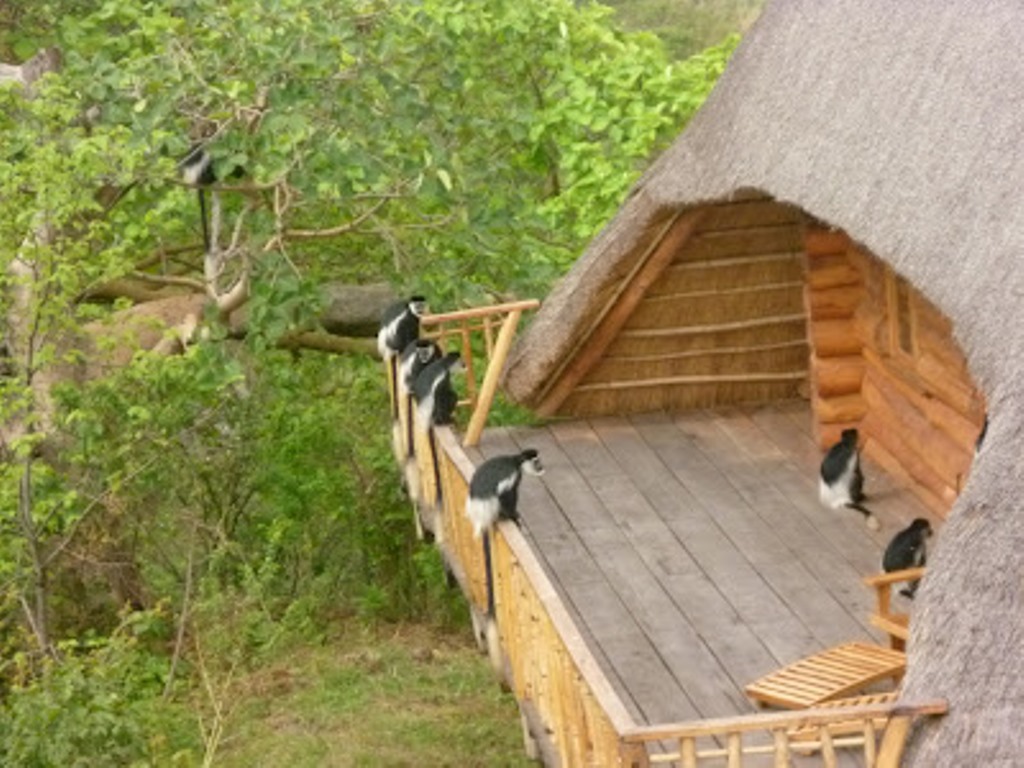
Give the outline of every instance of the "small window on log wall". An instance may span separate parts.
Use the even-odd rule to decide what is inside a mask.
[[[912,302],[912,294],[913,290],[905,279],[890,273],[890,303],[891,335],[893,348],[908,355],[914,355],[916,351]]]

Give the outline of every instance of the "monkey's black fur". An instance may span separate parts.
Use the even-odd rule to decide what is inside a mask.
[[[381,317],[381,322],[377,337],[377,345],[379,354],[389,367],[391,376],[391,389],[392,419],[397,421],[400,386],[397,358],[419,335],[420,318],[426,309],[424,296],[415,295],[405,300],[393,303],[384,310]]]
[[[909,526],[896,534],[889,543],[883,555],[882,567],[885,572],[892,572],[926,565],[927,549],[927,540],[933,532],[929,521],[923,518],[915,518]],[[909,598],[913,598],[918,586],[918,579],[910,582],[900,593]]]
[[[529,474],[542,475],[544,471],[536,449],[526,449],[517,454],[497,456],[482,463],[475,471],[471,480],[466,505],[466,513],[474,527],[474,535],[478,537],[500,519],[507,519],[519,523],[518,504],[518,488],[524,471]]]
[[[209,227],[207,221],[206,202],[205,197],[206,189],[217,180],[212,158],[202,144],[196,143],[190,148],[189,152],[180,164],[180,172],[185,183],[196,187],[198,197],[205,253],[210,253]]]
[[[443,357],[428,364],[419,374],[413,382],[413,396],[416,402],[418,415],[423,426],[443,425],[452,423],[452,417],[458,401],[458,396],[451,382],[451,373],[455,370],[461,370],[463,366],[459,352],[450,352]]]
[[[380,329],[378,333],[378,350],[382,358],[386,360],[398,356],[412,342],[418,338],[420,319],[425,310],[425,300],[423,296],[416,295],[390,305],[382,312]]]
[[[442,357],[441,348],[434,342],[427,339],[415,339],[406,346],[400,355],[399,368],[399,382],[406,392],[411,392],[415,380],[419,374],[424,369],[432,362]]]
[[[863,491],[864,480],[860,465],[858,445],[858,432],[854,427],[843,431],[839,442],[832,446],[826,454],[820,468],[820,477],[819,492],[822,503],[834,509],[845,507],[856,510],[863,515],[868,526],[874,529],[878,528],[878,519],[862,504],[866,497]]]

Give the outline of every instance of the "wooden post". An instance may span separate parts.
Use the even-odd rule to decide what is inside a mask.
[[[884,732],[876,763],[874,768],[899,768],[901,759],[911,722],[911,716],[895,716],[890,719]]]
[[[877,754],[876,733],[873,719],[868,718],[864,724],[864,750],[865,764],[866,768],[872,768],[876,763]]]
[[[727,764],[728,768],[741,768],[742,764],[742,751],[741,734],[738,732],[729,732],[727,739]]]
[[[497,388],[501,373],[508,355],[521,314],[521,310],[511,310],[503,322],[494,346],[494,351],[487,367],[483,382],[476,399],[476,404],[463,440],[463,446],[473,446],[477,444],[482,433]]]
[[[788,768],[790,764],[789,753],[789,744],[785,730],[780,728],[773,731],[774,750],[774,762],[775,768]]]
[[[697,768],[698,762],[696,744],[696,739],[692,736],[681,739],[680,749],[682,760],[682,764],[683,768]]]
[[[641,743],[628,743],[620,742],[620,763],[627,768],[649,768],[650,763],[648,754],[645,746]]]

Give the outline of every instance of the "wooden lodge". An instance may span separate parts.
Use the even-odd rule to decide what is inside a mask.
[[[1024,409],[1024,280],[1019,257],[1024,250],[1024,163],[1017,162],[1024,108],[1011,94],[1024,78],[1016,30],[1024,28],[1024,8],[1002,2],[980,10],[965,0],[927,7],[877,0],[769,2],[704,106],[672,147],[660,156],[513,342],[514,328],[530,303],[426,317],[421,332],[478,353],[457,428],[411,426],[416,501],[417,521],[435,542],[471,606],[478,637],[520,706],[528,746],[545,764],[568,766],[908,766],[1019,765],[1024,755],[1021,554],[1019,427]],[[504,521],[476,540],[464,512],[468,483],[481,460],[528,447],[538,450],[547,471],[520,486],[521,527]],[[821,453],[848,426],[860,431],[869,504],[882,524],[873,532],[854,511],[825,509],[816,496]],[[880,575],[881,553],[892,536],[918,516],[936,528],[926,570]],[[484,426],[499,379],[506,395],[542,419],[536,426]],[[902,581],[924,577],[912,603],[897,593]]]

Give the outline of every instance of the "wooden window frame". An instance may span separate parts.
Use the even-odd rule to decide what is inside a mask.
[[[886,285],[889,337],[888,341],[890,354],[912,359],[916,357],[918,352],[917,331],[916,291],[910,282],[886,267]],[[906,300],[901,302],[901,292]]]

